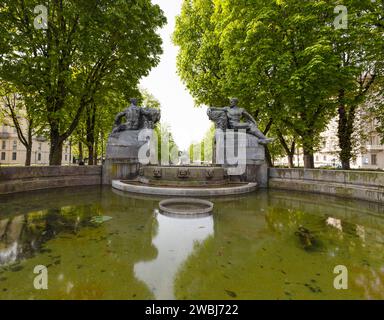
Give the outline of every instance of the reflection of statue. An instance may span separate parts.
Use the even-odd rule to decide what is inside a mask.
[[[156,258],[152,260],[144,259],[134,265],[134,270],[136,277],[146,283],[148,287],[153,293],[156,299],[175,299],[175,281],[179,272],[183,270],[183,267],[188,258],[193,255],[197,255],[199,248],[209,237],[214,236],[214,221],[213,216],[194,218],[178,218],[168,217],[157,212],[156,215],[156,222],[153,226],[157,228],[157,233],[153,235],[152,242],[153,246],[157,248],[157,254]]]
[[[252,116],[242,108],[237,107],[238,99],[234,98],[230,100],[231,103],[229,107],[221,108],[209,108],[208,113],[209,119],[215,122],[216,128],[221,130],[232,129],[236,130],[243,129],[247,130],[247,133],[256,136],[261,144],[267,144],[273,140],[267,138],[258,128],[256,122]],[[242,117],[246,121],[241,122]]]
[[[142,108],[137,105],[137,99],[130,99],[131,105],[125,110],[117,115],[115,119],[114,128],[112,133],[116,133],[129,130],[154,129],[156,123],[160,121],[160,111],[156,109],[150,108]],[[123,118],[127,121],[123,124],[121,123]]]

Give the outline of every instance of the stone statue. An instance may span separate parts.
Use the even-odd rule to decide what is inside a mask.
[[[258,128],[256,122],[252,116],[242,108],[238,108],[238,99],[233,97],[230,101],[230,106],[222,108],[209,108],[208,113],[209,119],[215,123],[216,129],[226,130],[229,129],[238,130],[242,129],[247,131],[247,133],[257,137],[259,139],[259,143],[265,145],[273,141],[273,139],[268,139]],[[244,121],[242,122],[242,118]]]
[[[117,115],[115,119],[114,128],[111,134],[114,134],[125,131],[132,130],[150,129],[154,129],[156,124],[160,121],[161,116],[159,110],[151,108],[142,108],[137,105],[137,99],[134,98],[130,99],[131,105],[125,110]],[[122,123],[123,118],[125,118],[126,123]]]

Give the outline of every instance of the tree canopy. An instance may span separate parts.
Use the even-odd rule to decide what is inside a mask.
[[[0,79],[13,84],[18,90],[35,94],[38,102],[33,114],[41,114],[50,130],[50,165],[61,164],[62,143],[76,130],[85,111],[94,104],[97,94],[101,92],[105,95],[111,90],[127,97],[138,93],[137,86],[139,79],[148,74],[149,70],[159,62],[159,56],[162,52],[161,46],[162,42],[156,30],[165,24],[166,20],[159,6],[152,4],[150,0],[118,1],[78,0],[52,0],[47,3],[47,21],[46,28],[35,28],[37,14],[33,11],[40,2],[35,0],[3,0],[0,5]]]
[[[303,148],[305,167],[314,167],[313,155],[320,141],[320,134],[338,111],[340,119],[339,132],[341,151],[340,156],[347,166],[352,154],[348,149],[352,138],[350,133],[354,120],[354,106],[361,103],[372,84],[379,75],[379,66],[382,61],[382,40],[378,25],[382,24],[382,15],[375,5],[382,8],[382,2],[376,4],[366,0],[361,1],[351,0],[345,3],[348,9],[348,29],[343,29],[336,23],[338,16],[337,10],[338,1],[275,0],[271,1],[251,0],[247,1],[229,0],[184,0],[182,14],[178,17],[174,38],[175,43],[180,47],[178,62],[179,73],[198,104],[224,106],[228,97],[235,96],[240,99],[241,105],[257,118],[265,132],[269,132],[279,140],[288,156],[293,156],[294,148],[299,145]]]

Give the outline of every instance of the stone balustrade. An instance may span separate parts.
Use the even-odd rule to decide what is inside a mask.
[[[0,167],[0,194],[6,194],[52,188],[68,187],[92,185],[101,185],[102,170],[102,166],[45,166],[43,167]]]
[[[384,172],[366,171],[355,171],[308,169],[291,169],[269,168],[269,187],[275,189],[283,189],[326,194],[349,198],[365,200],[384,203]]]

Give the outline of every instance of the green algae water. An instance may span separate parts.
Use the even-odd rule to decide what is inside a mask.
[[[216,205],[212,216],[183,219],[164,216],[157,212],[159,199],[124,194],[109,188],[87,187],[88,188],[50,190],[0,197],[0,299],[238,299],[384,299],[384,207],[377,204],[339,199],[333,197],[277,191],[260,191],[244,196],[210,199]],[[34,285],[34,268],[40,264],[48,268],[48,290],[35,290]],[[334,289],[334,267],[344,265],[348,270],[348,290]]]

